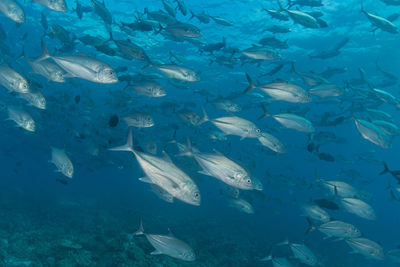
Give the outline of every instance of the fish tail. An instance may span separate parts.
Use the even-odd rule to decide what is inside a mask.
[[[382,162],[383,164],[384,169],[378,174],[381,175],[391,172],[390,171],[388,167],[386,162]]]
[[[204,123],[210,120],[203,106],[202,108],[203,118],[199,123],[199,125]]]
[[[279,7],[280,10],[283,11],[285,10],[279,0],[277,2],[277,3]],[[290,1],[289,2],[290,4]]]
[[[112,148],[111,148],[108,150],[115,151],[129,151],[134,152],[133,145],[132,133],[132,129],[130,127],[129,130],[126,143],[124,145]]]
[[[306,218],[306,219],[309,225],[309,227],[306,231],[305,234],[308,234],[316,229],[315,225],[313,223],[309,217]]]
[[[37,59],[36,60],[36,61],[40,61],[53,57],[50,54],[48,49],[45,43],[42,38],[41,42],[42,50],[42,55]]]
[[[139,229],[133,234],[137,236],[140,235],[144,235],[144,230],[142,220],[142,218],[140,218],[140,220]]]
[[[190,20],[194,18],[195,17],[196,17],[195,13],[191,10],[190,9],[191,17],[188,19]]]
[[[252,90],[252,89],[256,88],[256,86],[252,80],[249,74],[247,73],[246,72],[246,77],[249,83],[249,85],[245,90],[243,93],[244,94]]]
[[[291,64],[291,68],[290,72],[295,73],[296,73],[295,64],[294,66],[294,61],[292,61]]]
[[[193,153],[190,139],[189,138],[188,136],[187,138],[187,143],[186,150],[178,154],[178,156],[187,156],[192,157],[193,155]]]
[[[270,114],[265,105],[266,104],[261,104],[262,110],[263,108],[263,114],[257,119],[260,120],[266,117],[270,116]]]
[[[277,244],[278,246],[289,245],[290,243],[287,237],[285,240]]]

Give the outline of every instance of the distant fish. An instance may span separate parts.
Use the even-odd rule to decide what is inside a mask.
[[[294,258],[298,259],[300,262],[310,266],[316,266],[320,264],[320,263],[318,259],[314,253],[304,244],[302,244],[292,243],[287,240],[283,242],[278,245],[288,245],[292,252],[294,256]]]
[[[318,20],[312,16],[306,13],[299,10],[292,10],[284,9],[281,5],[279,1],[278,2],[281,10],[286,12],[293,21],[293,22],[301,25],[307,28],[320,28],[321,26],[318,22]]]
[[[160,65],[155,65],[155,69],[156,68],[166,76],[169,78],[189,82],[196,82],[200,80],[198,74],[194,71],[186,67],[174,64],[162,64]]]
[[[400,183],[400,170],[390,170],[388,167],[386,162],[383,162],[384,168],[385,169],[378,174],[382,175],[388,173],[390,173],[397,181],[399,185]]]
[[[189,245],[182,241],[178,239],[171,233],[169,235],[165,235],[149,234],[145,233],[143,227],[142,220],[140,220],[140,225],[138,230],[134,235],[145,235],[147,239],[155,249],[150,255],[155,255],[164,254],[174,258],[180,259],[186,261],[195,261],[196,257],[194,251]]]
[[[368,204],[361,200],[354,198],[343,198],[341,201],[341,205],[343,206],[345,210],[358,216],[362,218],[370,220],[374,220],[376,219],[376,215],[374,209]]]
[[[0,2],[0,12],[4,14],[4,15],[12,20],[17,23],[21,24],[25,23],[25,15],[24,11],[18,2],[14,0],[3,0],[1,1]]]
[[[162,85],[155,81],[150,81],[145,80],[141,81],[132,83],[134,84],[130,84],[125,88],[132,89],[135,91],[137,95],[141,95],[151,97],[162,97],[166,95],[166,93]]]
[[[271,48],[262,46],[254,46],[241,51],[239,53],[249,58],[257,60],[276,60],[281,58],[281,55],[275,50]]]
[[[248,214],[254,214],[254,209],[252,205],[250,203],[243,199],[239,198],[229,198],[228,201],[228,205],[231,207],[238,209],[238,210]]]
[[[285,145],[277,138],[274,136],[266,132],[260,132],[260,135],[257,137],[260,142],[263,146],[267,147],[273,151],[277,153],[284,154],[286,151]]]
[[[94,9],[94,11],[106,24],[106,25],[110,26],[112,23],[112,15],[110,11],[106,8],[104,1],[102,3],[96,0],[91,0],[92,5]]]
[[[310,133],[314,133],[315,129],[311,122],[303,117],[294,114],[288,113],[283,113],[271,115],[265,108],[263,105],[264,111],[264,113],[259,119],[270,116],[273,118],[283,126],[286,128],[295,130],[301,132]]]
[[[301,206],[301,209],[303,213],[302,215],[313,220],[314,221],[325,223],[330,221],[331,218],[327,212],[321,208],[319,206],[315,205],[306,204]]]
[[[321,232],[326,235],[324,239],[332,238],[345,239],[352,238],[356,238],[361,236],[361,234],[360,230],[351,224],[344,222],[336,220],[333,220],[322,224],[316,227],[313,224],[309,219],[308,222],[310,225],[310,229],[306,232],[310,232],[314,229],[318,229]]]
[[[359,237],[357,238],[353,238],[347,239],[345,240],[348,245],[352,248],[354,253],[358,253],[363,255],[367,258],[369,259],[384,260],[385,258],[385,254],[382,247],[378,244],[375,242],[365,238]]]
[[[25,111],[20,108],[8,106],[10,107],[7,108],[8,112],[8,119],[13,121],[20,127],[30,132],[35,132],[36,126],[35,122],[29,114]]]
[[[123,119],[128,126],[128,127],[145,128],[151,127],[154,126],[154,122],[152,117],[149,114],[141,112],[137,112],[129,116],[123,118]]]
[[[387,149],[391,147],[392,138],[381,129],[379,127],[372,123],[365,120],[354,118],[355,123],[358,130],[363,138],[381,147],[382,148]]]
[[[28,103],[37,108],[44,110],[46,109],[46,100],[44,96],[42,95],[40,91],[36,90],[37,91],[31,91],[27,93],[23,94],[20,94],[19,96],[27,101]]]
[[[33,2],[44,6],[52,10],[59,12],[66,12],[68,11],[67,6],[64,0],[33,0]]]
[[[222,117],[214,119],[209,119],[209,118],[204,109],[203,110],[203,120],[199,123],[203,123],[209,121],[212,123],[223,132],[227,135],[233,135],[240,136],[242,139],[247,138],[259,138],[261,130],[252,122],[242,118],[235,116]]]
[[[64,175],[69,178],[72,178],[74,174],[74,169],[73,165],[71,161],[67,155],[64,150],[58,148],[52,147],[51,148],[51,158],[50,162],[54,164],[56,167],[58,172],[60,172]]]
[[[387,32],[395,34],[399,33],[399,31],[396,25],[395,25],[389,20],[384,18],[365,11],[362,5],[361,10],[361,12],[365,14],[370,22],[375,28],[372,30],[374,31],[378,29],[380,29]]]
[[[262,85],[256,85],[252,80],[246,72],[246,77],[249,83],[249,85],[244,92],[244,94],[255,88],[258,88],[275,100],[280,101],[285,101],[293,103],[307,103],[311,101],[311,97],[307,91],[301,87],[295,84],[284,81],[280,81],[269,83]]]

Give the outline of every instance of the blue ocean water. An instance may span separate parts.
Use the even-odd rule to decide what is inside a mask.
[[[398,82],[399,42],[397,30],[400,0],[363,1],[299,0],[278,2],[274,1],[110,1],[66,1],[66,9],[49,5],[54,1],[28,1],[0,0],[0,46],[2,65],[0,69],[1,162],[0,197],[0,266],[362,266],[399,266],[400,206],[400,168],[398,161],[399,86]],[[352,228],[338,229],[327,239],[323,224],[340,221],[357,228],[360,233],[352,237]],[[196,255],[191,262],[172,251],[188,249],[176,240],[184,242]],[[124,145],[129,131],[133,136],[131,151],[111,151],[116,147]],[[167,239],[163,251],[154,244],[151,233]],[[54,71],[59,70],[65,82],[54,82]],[[192,205],[182,192],[197,200],[201,197],[200,205]],[[11,15],[23,9],[23,23]],[[34,64],[53,63],[49,68],[37,69]],[[272,134],[265,139],[277,145],[272,147],[261,139],[265,133]],[[145,235],[135,235],[142,221]],[[245,183],[249,180],[253,187],[244,189],[238,181]],[[118,77],[118,81],[104,79],[102,75]],[[255,87],[245,91],[249,84],[247,73]],[[161,86],[166,95],[154,95]],[[20,89],[25,80],[30,90]],[[35,129],[29,128],[28,121],[34,121]],[[73,175],[67,176],[73,165]],[[42,54],[46,47],[50,54]]]

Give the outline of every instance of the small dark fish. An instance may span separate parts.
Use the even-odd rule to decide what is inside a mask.
[[[387,162],[383,162],[384,168],[385,169],[378,174],[382,175],[388,173],[390,173],[398,182],[399,185],[400,183],[400,170],[394,170],[394,171],[389,169],[386,163]]]
[[[316,199],[318,200],[314,200],[314,203],[318,205],[319,207],[328,209],[333,210],[339,210],[339,206],[334,202],[326,199]]]
[[[119,120],[118,116],[114,114],[115,115],[112,115],[109,119],[109,124],[110,128],[113,128],[117,126],[119,122]]]
[[[335,159],[332,155],[327,153],[322,152],[320,153],[316,153],[315,155],[321,160],[323,160],[329,162],[334,162],[335,160]]]
[[[46,15],[45,15],[43,11],[41,14],[41,23],[44,30],[45,31],[47,31],[48,27],[48,23]]]
[[[57,182],[61,184],[66,185],[68,184],[68,181],[64,179],[61,179],[57,178],[56,181]]]
[[[80,95],[76,95],[75,98],[75,103],[78,104],[80,103],[80,99],[81,99]]]

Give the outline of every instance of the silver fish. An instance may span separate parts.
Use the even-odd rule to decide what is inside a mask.
[[[362,218],[369,220],[374,220],[376,219],[376,215],[374,209],[368,204],[361,200],[354,198],[344,198],[341,200],[341,204],[345,210]]]
[[[278,139],[274,136],[266,132],[260,132],[260,135],[257,137],[259,141],[263,146],[267,147],[273,151],[277,153],[284,154],[286,151],[285,145]]]
[[[162,86],[162,85],[157,82],[153,81],[140,81],[128,86],[128,88],[132,88],[136,93],[136,94],[150,97],[162,97],[166,95],[166,93]]]
[[[244,91],[247,92],[255,88],[259,88],[268,95],[275,100],[281,101],[285,101],[293,103],[309,103],[311,100],[309,93],[301,87],[295,84],[289,83],[285,81],[280,81],[266,84],[262,85],[255,85],[250,77],[246,72],[246,77],[249,83],[249,87]]]
[[[52,81],[62,83],[66,82],[65,78],[66,72],[60,67],[56,64],[47,59],[45,60],[40,60],[28,61],[35,73],[43,76],[49,80]]]
[[[222,117],[214,119],[210,119],[203,108],[203,120],[199,123],[203,123],[209,121],[212,123],[223,132],[227,135],[233,135],[240,136],[242,139],[247,138],[259,138],[261,130],[253,123],[245,119],[235,116]]]
[[[160,65],[154,66],[168,78],[180,80],[188,82],[196,82],[200,80],[197,73],[194,71],[186,67],[177,65],[175,64],[164,64]]]
[[[52,10],[59,12],[66,12],[68,11],[67,6],[64,0],[33,0],[33,2],[44,6]]]
[[[29,88],[28,81],[21,75],[9,67],[5,65],[1,65],[0,68],[0,84],[7,89],[12,92],[21,93],[27,93],[29,92]]]
[[[164,158],[157,157],[146,153],[134,150],[133,146],[131,129],[130,128],[126,144],[119,147],[112,148],[109,150],[118,151],[129,151],[133,153],[139,164],[146,175],[145,177],[139,179],[140,181],[152,184],[155,184],[163,189],[175,198],[192,205],[199,206],[201,201],[200,193],[194,181],[174,164],[168,156],[164,152]]]
[[[358,253],[361,254],[370,259],[383,260],[385,259],[385,255],[383,249],[380,245],[375,242],[368,239],[359,237],[360,238],[353,238],[347,239],[345,240],[348,245],[353,249],[354,253]]]
[[[281,55],[276,51],[268,47],[253,46],[253,47],[243,50],[239,53],[249,58],[257,60],[276,60],[281,58]]]
[[[303,117],[294,114],[288,113],[283,113],[271,115],[265,108],[263,105],[264,109],[264,114],[258,119],[261,119],[265,117],[270,116],[280,123],[280,124],[286,128],[291,129],[302,132],[308,133],[312,133],[316,130],[315,129],[311,122]]]
[[[123,119],[129,127],[146,128],[154,126],[154,122],[152,118],[149,114],[140,112],[138,112],[128,117],[124,117]]]
[[[246,170],[242,167],[222,154],[216,151],[216,154],[193,152],[189,141],[188,140],[187,151],[180,154],[181,155],[193,157],[200,166],[201,166],[202,170],[200,173],[205,175],[214,177],[223,182],[233,187],[245,190],[253,190],[253,185],[252,181]]]
[[[383,148],[387,149],[391,147],[392,138],[381,129],[379,127],[372,123],[361,119],[354,118],[355,123],[358,130],[363,138]]]
[[[254,209],[250,203],[243,199],[239,198],[229,198],[228,203],[229,206],[234,208],[238,209],[238,210],[248,214],[254,214]]]
[[[50,162],[54,164],[59,172],[60,172],[64,175],[69,178],[72,178],[74,173],[74,168],[72,163],[68,156],[63,149],[55,148],[56,147],[51,147],[51,158]]]
[[[301,208],[304,216],[313,220],[316,221],[320,222],[325,223],[330,221],[330,217],[328,213],[317,205],[302,205]]]
[[[34,92],[29,92],[24,94],[20,94],[19,96],[24,99],[30,104],[33,106],[37,107],[37,108],[45,110],[46,108],[46,100],[40,91],[32,91]]]
[[[193,250],[189,245],[182,241],[178,239],[171,233],[168,235],[148,234],[144,232],[142,221],[140,221],[140,225],[139,230],[134,235],[145,235],[147,239],[155,249],[150,255],[157,255],[162,254],[186,261],[196,261],[196,256]]]
[[[11,107],[7,107],[8,113],[8,119],[13,121],[20,127],[28,131],[33,132],[35,131],[36,125],[35,127],[35,122],[29,114],[23,110],[19,108]]]
[[[351,224],[344,222],[335,220],[333,221],[327,222],[317,227],[318,230],[326,235],[325,239],[333,237],[343,239],[352,238],[356,238],[361,236],[361,234],[360,230]]]
[[[24,11],[20,5],[14,0],[3,0],[1,1],[0,2],[0,12],[4,14],[4,15],[12,20],[17,23],[21,24],[25,23],[25,15]]]
[[[300,244],[292,243],[287,240],[279,244],[282,245],[288,245],[292,252],[294,256],[294,258],[298,259],[299,261],[305,264],[312,266],[316,266],[320,264],[317,257],[316,256],[305,244]]]
[[[118,79],[115,71],[107,64],[96,59],[92,58],[82,55],[72,55],[58,56],[56,57],[49,54],[48,50],[43,41],[42,42],[43,54],[38,60],[43,60],[49,58],[53,59],[59,66],[63,69],[72,77],[76,77],[84,79],[90,81],[98,83],[110,84],[118,82]]]

